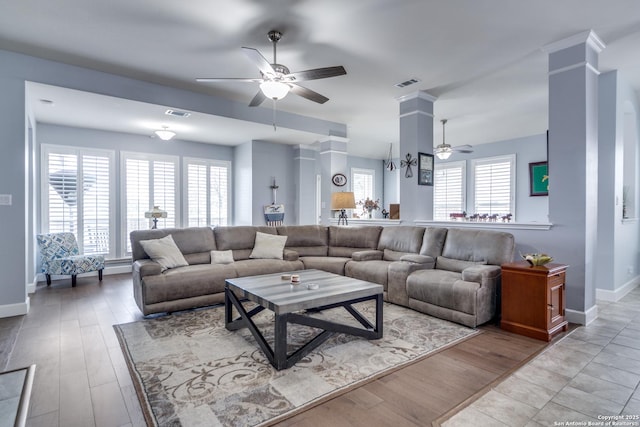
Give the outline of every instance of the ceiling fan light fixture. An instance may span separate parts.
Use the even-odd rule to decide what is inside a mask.
[[[284,98],[288,93],[290,89],[290,86],[284,83],[277,81],[268,80],[260,84],[260,88],[264,95],[268,98],[275,100],[279,100]]]
[[[446,160],[451,156],[452,152],[451,148],[449,147],[440,147],[440,146],[436,148],[436,152],[435,153],[439,160]]]
[[[167,126],[163,126],[163,130],[157,130],[154,132],[157,137],[164,141],[167,141],[173,138],[176,134],[175,132],[169,131]]]

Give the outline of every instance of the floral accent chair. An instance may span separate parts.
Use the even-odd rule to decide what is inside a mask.
[[[51,275],[72,275],[72,287],[76,287],[76,276],[79,274],[98,271],[99,280],[102,281],[102,274],[104,267],[104,257],[100,255],[80,255],[77,241],[73,233],[63,232],[37,235],[37,241],[42,258],[42,271],[46,276],[47,286],[51,285]]]

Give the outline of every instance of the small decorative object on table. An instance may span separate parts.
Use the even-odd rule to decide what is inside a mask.
[[[357,203],[358,205],[362,205],[363,213],[367,213],[368,214],[368,218],[371,219],[372,217],[372,211],[374,210],[378,210],[379,208],[379,199],[373,200],[366,198],[366,200],[362,200]]]
[[[532,253],[530,254],[521,254],[522,259],[526,261],[532,266],[542,266],[552,261],[553,259],[552,257],[546,254],[540,253]]]
[[[388,219],[389,215],[389,212],[385,209],[383,207],[383,210],[381,212],[383,216],[384,219]]]

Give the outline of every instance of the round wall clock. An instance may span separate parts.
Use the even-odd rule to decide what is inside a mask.
[[[332,176],[332,180],[333,184],[340,187],[346,185],[347,181],[347,179],[345,175],[340,173],[337,173]]]

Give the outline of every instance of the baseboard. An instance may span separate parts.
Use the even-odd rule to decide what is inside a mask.
[[[610,290],[600,289],[596,288],[596,299],[604,301],[613,302],[617,302],[629,293],[640,285],[640,276],[635,277],[620,287],[614,290]]]
[[[35,275],[33,282],[27,284],[26,287],[27,294],[33,294],[36,292],[36,288],[38,281],[38,276],[36,273],[36,277]]]
[[[565,309],[565,318],[568,322],[583,325],[587,325],[597,318],[597,304],[585,311],[580,311],[568,309]]]
[[[24,302],[12,304],[0,305],[0,318],[10,317],[22,315],[26,315],[29,311],[30,305],[30,298],[27,296]]]

